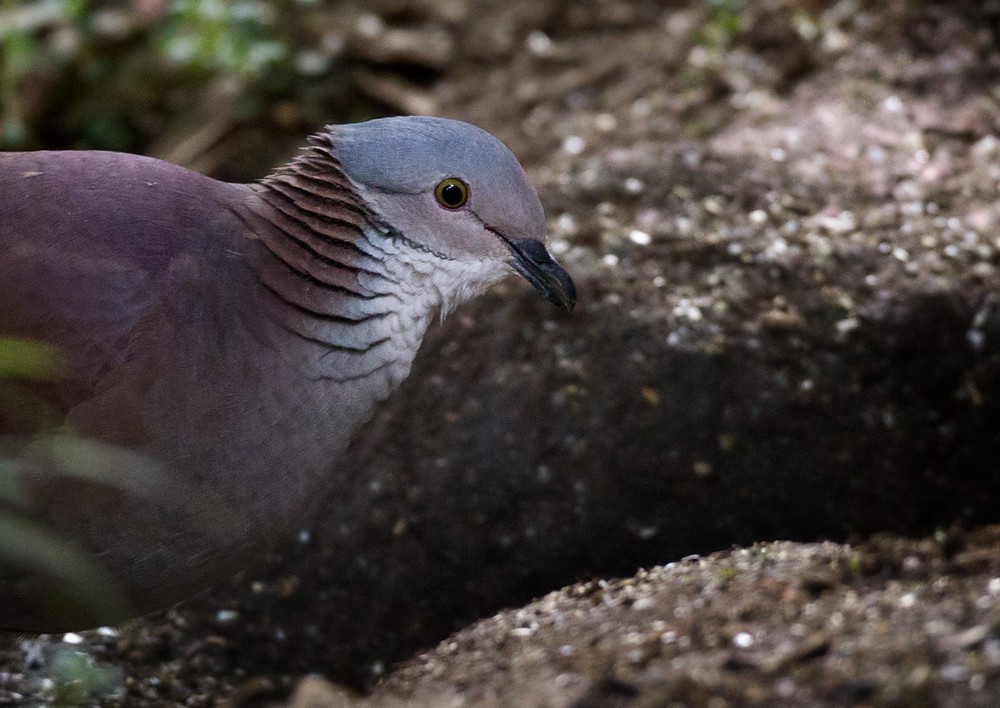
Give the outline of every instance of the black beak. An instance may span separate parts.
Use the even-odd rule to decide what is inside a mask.
[[[545,297],[550,302],[568,311],[572,311],[576,301],[576,291],[574,283],[569,274],[555,261],[542,242],[532,239],[527,239],[516,241],[504,238],[512,253],[511,266]]]

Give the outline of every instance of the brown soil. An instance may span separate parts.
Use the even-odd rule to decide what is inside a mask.
[[[808,545],[780,542],[685,559],[623,580],[581,583],[477,623],[397,669],[363,706],[396,705],[408,702],[423,705],[525,705],[542,706],[783,705],[840,706],[862,703],[878,705],[996,705],[1000,698],[1000,650],[996,610],[1000,597],[1000,527],[990,527],[969,535],[914,542],[879,536],[856,548],[828,542]],[[301,686],[292,707],[305,707],[307,695],[322,696],[317,681]]]
[[[208,705],[227,695],[235,705],[280,699],[309,671],[358,688],[389,675],[372,699],[562,705],[676,704],[987,705],[1000,702],[1000,542],[995,528],[976,526],[1000,520],[1000,273],[1000,7],[996,3],[806,2],[717,3],[488,1],[431,4],[399,0],[379,4],[385,27],[419,48],[423,36],[445,37],[449,53],[428,89],[407,82],[371,57],[382,99],[473,121],[503,137],[528,166],[548,209],[554,248],[580,285],[580,307],[566,318],[513,282],[457,313],[431,334],[404,389],[371,424],[344,462],[354,484],[332,493],[311,533],[285,545],[268,566],[167,612],[111,632],[83,634],[81,643],[105,681],[95,700],[105,705]],[[0,640],[0,702],[61,691],[62,637]],[[580,580],[588,581],[474,625],[393,672],[393,666],[477,619]],[[880,535],[858,547],[834,544],[879,532],[934,537],[917,542]],[[672,562],[623,581],[589,580]],[[751,547],[682,561],[737,544]]]

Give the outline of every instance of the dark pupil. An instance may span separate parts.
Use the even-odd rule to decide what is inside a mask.
[[[462,202],[463,196],[463,190],[458,185],[451,183],[444,185],[441,191],[441,196],[445,203],[451,206],[457,206]]]

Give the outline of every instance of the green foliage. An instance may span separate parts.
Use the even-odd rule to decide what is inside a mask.
[[[0,336],[0,378],[4,377],[37,380],[55,380],[60,374],[62,363],[60,353],[56,347],[37,341]]]
[[[66,647],[60,647],[53,657],[51,664],[51,677],[54,683],[54,695],[51,703],[56,706],[77,706],[86,704],[96,696],[121,696],[124,692],[124,674],[122,668],[100,664],[92,657],[82,652]]]
[[[48,615],[54,618],[80,613],[77,608],[86,608],[97,616],[125,618],[129,616],[129,604],[116,585],[93,559],[80,553],[72,541],[57,535],[30,517],[30,507],[18,461],[19,450],[36,435],[56,429],[61,422],[60,416],[30,390],[30,382],[56,381],[61,375],[64,366],[58,348],[47,343],[12,337],[0,337],[0,424],[5,433],[20,433],[0,437],[0,559],[52,579],[52,591],[38,596],[38,601]],[[124,454],[116,449],[68,436],[50,436],[44,437],[49,456],[58,464],[63,476],[75,476],[89,481],[121,484],[118,469],[125,466],[134,476],[140,476],[144,468],[130,459],[121,460]]]
[[[733,580],[737,576],[737,572],[736,568],[729,566],[719,568],[718,573],[718,578],[721,583],[726,584]]]
[[[699,43],[717,49],[725,49],[731,46],[741,27],[741,17],[745,8],[745,0],[706,0],[707,17],[700,31]]]
[[[70,541],[51,532],[43,526],[8,511],[0,511],[0,556],[4,563],[13,563],[22,568],[29,568],[49,579],[50,583],[45,592],[38,593],[36,599],[46,615],[54,620],[66,617],[79,617],[82,609],[98,617],[127,619],[131,614],[129,603],[114,581],[94,559],[84,554]]]
[[[269,36],[269,28],[273,26],[274,6],[258,2],[224,3],[220,0],[176,0],[171,5],[165,20],[154,29],[153,47],[162,55],[177,66],[200,72],[227,72],[247,77],[252,77],[263,73],[272,65],[284,60],[290,51],[282,41]]]
[[[0,429],[9,434],[32,434],[57,427],[61,421],[61,416],[31,390],[30,383],[54,381],[60,377],[63,366],[62,358],[58,349],[48,344],[31,340],[0,336]],[[3,495],[4,480],[0,477],[0,499]],[[4,470],[0,465],[0,476]]]
[[[0,0],[0,149],[28,149],[53,146],[126,150],[139,150],[175,120],[196,108],[206,92],[223,85],[230,89],[217,94],[233,103],[214,107],[233,111],[244,121],[259,116],[269,102],[261,99],[277,91],[293,91],[301,77],[295,67],[294,47],[305,16],[295,11],[297,2],[264,2],[260,0],[152,0],[117,4],[99,3],[86,0]]]

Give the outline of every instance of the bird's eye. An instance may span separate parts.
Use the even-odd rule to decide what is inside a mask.
[[[469,195],[469,188],[464,182],[456,178],[447,178],[438,183],[434,191],[435,197],[438,203],[443,207],[449,209],[457,209],[463,206],[467,202]]]

